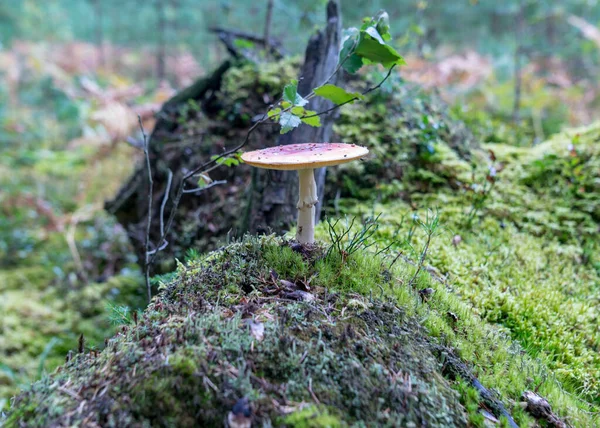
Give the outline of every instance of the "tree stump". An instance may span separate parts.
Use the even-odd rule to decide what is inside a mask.
[[[280,232],[296,221],[298,193],[296,171],[270,171],[254,170],[253,175],[251,204],[248,210],[247,229],[252,232],[271,231]],[[311,38],[306,49],[304,62],[299,77],[298,92],[304,96],[315,88],[325,83],[332,75],[337,67],[341,37],[341,18],[338,0],[330,0],[327,5],[327,26]],[[333,113],[321,117],[322,126],[317,128],[304,126],[292,132],[283,135],[277,140],[277,145],[283,145],[314,142],[329,142],[332,135],[335,117]],[[326,171],[324,167],[315,171],[315,179],[317,183],[319,202],[316,207],[316,216],[318,221],[322,205]],[[317,96],[306,107],[311,110],[320,111],[333,107],[333,103]],[[330,78],[329,83],[337,84],[338,76]]]

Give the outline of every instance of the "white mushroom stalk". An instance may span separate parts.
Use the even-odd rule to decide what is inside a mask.
[[[314,176],[314,169],[324,167],[338,165],[358,159],[368,154],[368,149],[353,144],[331,143],[307,143],[286,145],[268,148],[245,153],[241,156],[244,162],[255,167],[276,170],[297,170],[299,175],[298,223],[296,237],[301,244],[310,244],[314,243],[315,206],[318,201],[317,188]]]
[[[314,177],[314,169],[298,169],[299,177],[299,199],[297,204],[298,212],[298,222],[296,235],[296,239],[303,244],[314,242],[315,205],[318,203],[317,186]]]

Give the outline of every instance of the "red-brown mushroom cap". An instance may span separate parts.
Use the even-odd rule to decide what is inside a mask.
[[[303,144],[295,144],[278,146],[245,153],[241,156],[244,162],[250,165],[261,168],[279,170],[296,170],[317,168],[336,165],[352,161],[363,157],[369,153],[368,149],[354,144],[332,143],[307,143]]]

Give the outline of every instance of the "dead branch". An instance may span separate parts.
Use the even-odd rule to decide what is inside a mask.
[[[246,57],[235,44],[235,39],[243,39],[259,45],[265,46],[265,48],[272,57],[276,59],[281,59],[284,55],[280,43],[272,38],[267,40],[262,37],[253,34],[235,30],[230,30],[219,27],[210,27],[209,31],[216,34],[226,47],[229,53],[235,58]]]
[[[149,252],[150,250],[150,236],[152,217],[153,187],[153,182],[148,143],[148,139],[143,127],[141,117],[138,115],[139,126],[143,136],[144,145],[143,146],[144,155],[148,174],[148,204],[147,223],[145,241],[145,281],[147,290],[148,300],[149,304],[151,301],[152,295],[150,279],[150,268],[151,264]]]

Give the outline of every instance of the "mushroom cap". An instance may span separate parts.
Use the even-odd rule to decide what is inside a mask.
[[[260,168],[278,170],[291,170],[310,169],[336,165],[352,161],[361,158],[369,153],[368,149],[354,144],[332,143],[306,143],[304,144],[295,144],[278,146],[244,153],[241,157],[245,163]]]

